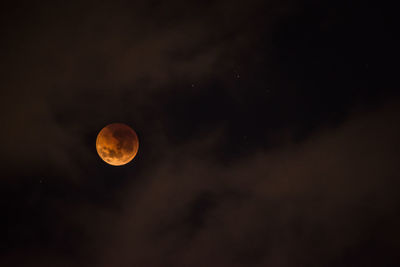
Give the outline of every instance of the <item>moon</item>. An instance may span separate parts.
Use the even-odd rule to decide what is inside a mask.
[[[107,163],[114,166],[119,166],[124,165],[130,162],[136,155],[138,151],[139,146],[139,142],[138,137],[136,133],[132,128],[125,124],[121,123],[114,123],[106,126],[101,130],[97,136],[96,143],[96,149],[101,159]]]

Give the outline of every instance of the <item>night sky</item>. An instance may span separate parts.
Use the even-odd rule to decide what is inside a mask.
[[[0,213],[0,266],[81,267],[270,267],[400,266],[400,120],[398,15],[394,7],[367,1],[309,1],[302,0],[234,1],[225,0],[206,1],[45,1],[5,1],[0,4]],[[129,164],[117,167],[106,164],[97,154],[95,145],[97,133],[106,125],[115,122],[129,124],[138,134],[140,143],[138,155]]]

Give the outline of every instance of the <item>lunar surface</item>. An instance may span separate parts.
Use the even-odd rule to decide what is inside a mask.
[[[103,128],[99,133],[96,140],[96,148],[99,155],[105,162],[111,165],[116,166],[124,165],[130,162],[136,155],[138,151],[139,143],[138,138],[136,133],[133,129],[126,125],[121,123],[113,123]]]

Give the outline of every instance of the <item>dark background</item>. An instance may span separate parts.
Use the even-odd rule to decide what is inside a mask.
[[[1,152],[0,205],[0,266],[231,266],[399,266],[400,215],[399,178],[400,132],[399,117],[397,12],[395,7],[363,1],[335,1],[330,2],[293,0],[281,1],[172,1],[80,1],[75,3],[52,1],[1,2],[0,80]],[[109,166],[98,157],[95,148],[96,135],[106,124],[122,121],[134,128],[139,136],[140,144],[138,156],[130,164],[120,167]]]

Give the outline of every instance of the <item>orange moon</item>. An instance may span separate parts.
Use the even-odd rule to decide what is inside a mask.
[[[130,162],[136,155],[138,151],[139,143],[138,137],[136,133],[133,129],[126,125],[121,123],[114,123],[108,125],[101,130],[98,135],[96,141],[96,149],[101,159],[103,159],[107,163],[114,166],[119,166],[124,165]]]

